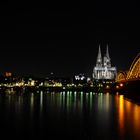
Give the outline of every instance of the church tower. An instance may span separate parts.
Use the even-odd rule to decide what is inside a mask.
[[[107,44],[106,49],[106,53],[102,61],[101,49],[99,44],[99,48],[97,58],[95,68],[94,66],[92,75],[94,80],[115,80],[116,74],[117,70],[116,72],[116,67],[112,67],[111,64],[111,60],[109,55],[108,46]]]
[[[108,46],[107,44],[106,50],[106,54],[105,54],[103,62],[105,68],[106,67],[111,67],[111,60],[109,55]]]
[[[96,66],[98,67],[102,67],[102,62],[101,49],[99,44],[98,56],[97,57]]]

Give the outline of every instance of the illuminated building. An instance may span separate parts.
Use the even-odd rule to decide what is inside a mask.
[[[102,60],[100,45],[99,48],[97,59],[96,65],[93,70],[93,79],[96,80],[115,80],[116,76],[116,67],[112,67],[111,64],[111,60],[109,56],[108,46],[107,45],[106,52],[106,53],[104,57],[103,58]]]
[[[81,75],[75,75],[75,80],[85,80],[85,78],[84,74],[79,74]]]

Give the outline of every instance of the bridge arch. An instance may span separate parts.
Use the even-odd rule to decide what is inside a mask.
[[[140,52],[135,58],[132,63],[128,73],[127,76],[126,80],[127,78],[127,80],[140,79]]]
[[[126,81],[127,75],[127,73],[123,71],[119,71],[116,78],[116,82],[121,82]]]

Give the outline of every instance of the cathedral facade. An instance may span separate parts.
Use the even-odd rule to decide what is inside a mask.
[[[106,48],[106,53],[104,57],[102,58],[100,46],[99,45],[99,49],[97,59],[96,64],[93,70],[93,79],[96,80],[115,80],[117,71],[116,68],[117,67],[112,67],[111,64],[111,60],[109,55],[108,46]]]

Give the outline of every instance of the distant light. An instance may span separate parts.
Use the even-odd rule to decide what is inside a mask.
[[[87,82],[91,81],[91,78],[88,77],[87,80]]]
[[[120,87],[123,87],[124,86],[122,82],[120,85]]]
[[[31,86],[35,86],[35,81],[33,79],[31,82]]]
[[[16,86],[19,86],[18,82],[17,84],[16,82]]]
[[[43,82],[41,82],[40,86],[43,86]]]
[[[107,89],[111,87],[109,86],[108,84],[106,87]]]

